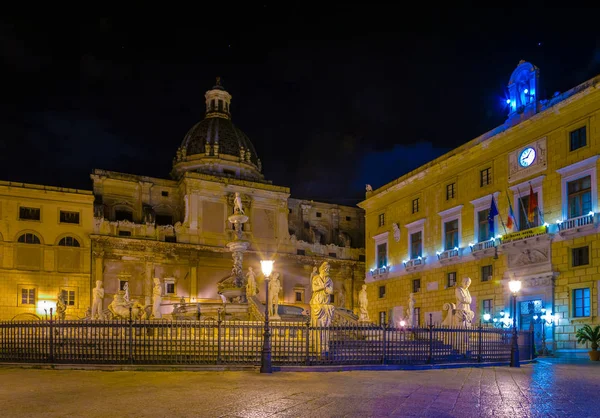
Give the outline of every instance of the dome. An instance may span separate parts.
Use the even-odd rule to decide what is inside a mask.
[[[220,176],[237,178],[249,180],[263,180],[261,161],[258,157],[254,147],[247,135],[232,123],[230,109],[231,96],[221,85],[218,77],[217,84],[205,94],[206,104],[206,113],[204,119],[194,125],[184,137],[173,163],[173,176],[178,177],[187,172],[196,172]]]

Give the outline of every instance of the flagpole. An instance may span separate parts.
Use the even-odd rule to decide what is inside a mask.
[[[514,213],[510,199],[509,193],[507,189],[505,189],[507,199],[509,206],[509,216],[512,212],[512,218],[517,230],[519,229],[517,221],[515,217]],[[514,227],[513,230],[514,232]]]
[[[525,214],[525,218],[527,225],[528,230],[530,228],[530,224],[528,218],[528,214],[524,207],[521,196],[520,191],[520,190],[517,186],[517,190],[519,195],[519,201],[524,214]]]
[[[540,218],[541,224],[542,226],[545,223],[543,213],[542,214],[539,208],[539,201],[538,199],[536,209]],[[530,181],[529,180],[529,184],[532,189],[534,189],[533,188]]]
[[[505,232],[506,235],[508,233],[502,217],[500,211],[498,211],[498,215],[500,218],[503,228]]]

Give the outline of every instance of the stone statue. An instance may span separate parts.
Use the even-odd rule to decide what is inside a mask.
[[[235,192],[234,205],[234,214],[241,215],[245,215],[242,203],[241,196],[239,192]]]
[[[118,293],[114,295],[113,301],[109,304],[108,309],[112,313],[114,318],[129,319],[130,311],[131,307],[131,318],[135,320],[140,319],[145,313],[144,308],[141,304],[136,301],[127,302],[124,297],[123,291],[119,291]]]
[[[246,276],[247,280],[246,288],[246,292],[247,298],[249,298],[257,294],[258,293],[257,288],[255,276],[255,274],[252,267],[248,267],[248,272]]]
[[[162,289],[161,284],[159,278],[153,278],[154,284],[152,294],[153,295],[152,302],[152,317],[157,319],[161,319],[162,315],[160,310],[160,306],[162,302]]]
[[[341,246],[348,248],[351,247],[351,239],[348,233],[341,231],[340,231],[338,235],[339,241]]]
[[[268,304],[269,310],[269,314],[272,319],[278,319],[279,317],[278,313],[279,293],[281,289],[281,283],[279,280],[279,272],[274,272],[271,277],[268,284],[269,292],[269,300]]]
[[[368,308],[367,285],[363,284],[361,289],[359,292],[358,300],[359,306],[359,322],[370,322],[368,312]]]
[[[392,225],[393,229],[393,234],[395,242],[399,242],[400,240],[400,229],[398,224],[397,223],[393,223]]]
[[[65,301],[63,292],[59,292],[57,295],[56,315],[58,320],[65,320],[66,316],[66,314],[67,306]]]
[[[91,313],[91,318],[94,319],[100,319],[100,320],[104,319],[103,310],[103,306],[104,290],[102,286],[103,282],[100,280],[96,280],[96,286],[93,290],[93,299]]]
[[[319,274],[318,271],[318,267],[316,266],[314,266],[310,276],[310,278],[311,284],[314,277],[315,276]]]
[[[129,287],[127,280],[124,284],[123,288],[124,294],[124,298],[126,302],[130,302]]]
[[[409,298],[409,308],[407,309],[407,313],[408,323],[409,327],[414,327],[415,325],[414,320],[415,300],[414,293],[410,293]]]
[[[185,210],[184,217],[184,225],[189,225],[189,211],[190,213],[189,205],[189,195],[186,194],[184,197],[184,212]]]
[[[373,191],[372,186],[370,184],[366,184],[366,191],[369,192]]]
[[[330,325],[332,321],[335,309],[330,303],[330,296],[333,292],[333,283],[329,275],[330,269],[329,262],[323,262],[319,268],[319,273],[312,277],[312,296],[310,301],[311,311],[311,322],[313,327],[326,327]]]
[[[472,298],[468,289],[471,283],[471,279],[468,277],[464,277],[460,285],[455,290],[457,304],[449,303],[444,304],[443,309],[449,311],[443,322],[443,326],[450,326],[470,328],[474,317],[474,313],[471,309],[470,305],[472,301]]]
[[[338,291],[337,304],[338,307],[344,309],[345,307],[345,298],[346,294],[345,290],[342,285],[342,288]]]

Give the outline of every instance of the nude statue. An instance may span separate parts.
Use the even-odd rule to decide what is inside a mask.
[[[269,315],[275,319],[279,318],[278,311],[279,297],[279,293],[281,289],[281,284],[279,280],[279,272],[274,272],[269,282]]]
[[[248,267],[248,272],[246,276],[247,277],[246,294],[248,298],[249,298],[257,294],[257,287],[256,283],[255,274],[252,267]]]
[[[159,278],[153,278],[154,284],[152,293],[153,297],[152,302],[152,317],[157,319],[161,319],[162,317],[160,306],[162,302],[162,289],[161,284]]]
[[[234,205],[234,214],[245,215],[242,203],[241,196],[239,192],[235,192]]]
[[[104,319],[103,308],[104,290],[102,286],[103,282],[99,280],[96,282],[96,286],[93,290],[93,300],[91,312],[91,318],[94,319],[100,319],[100,320]]]
[[[369,322],[368,308],[367,285],[363,284],[360,292],[358,297],[359,307],[359,322]]]

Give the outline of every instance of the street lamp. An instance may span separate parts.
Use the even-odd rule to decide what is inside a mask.
[[[265,278],[265,284],[266,288],[265,297],[265,311],[264,334],[263,346],[261,356],[261,362],[260,373],[272,373],[271,354],[271,345],[269,325],[269,295],[268,291],[270,275],[273,269],[274,260],[261,260],[261,268]]]
[[[533,318],[536,323],[541,323],[542,327],[542,348],[539,356],[547,356],[550,354],[547,348],[546,344],[546,340],[545,329],[546,325],[552,325],[555,320],[555,316],[553,315],[551,311],[547,311],[544,307],[541,310],[542,315],[538,317],[538,315],[534,315]]]
[[[517,280],[511,280],[509,283],[509,288],[512,293],[513,324],[513,329],[511,351],[510,367],[520,367],[519,358],[519,351],[517,334],[516,317],[516,297],[521,288],[521,282]]]

